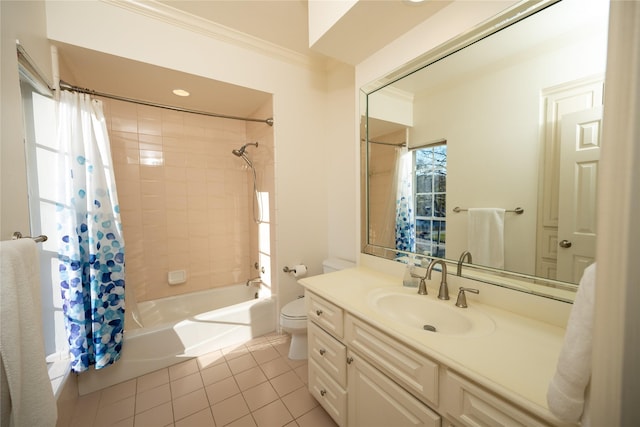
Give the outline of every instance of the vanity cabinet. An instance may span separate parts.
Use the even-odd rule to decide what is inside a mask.
[[[314,294],[307,293],[307,307],[308,329],[307,333],[309,361],[308,360],[309,391],[340,427],[347,427],[347,374],[346,347],[341,340],[343,336],[344,314],[342,309]]]
[[[349,392],[348,405],[348,418],[350,426],[385,427],[420,426],[441,427],[441,417],[405,390],[367,362],[364,358],[353,352],[349,352],[350,365],[348,371]]]
[[[340,427],[392,427],[413,426],[438,427],[466,426],[470,427],[517,426],[537,427],[554,425],[542,420],[466,378],[453,370],[389,335],[385,332],[311,292],[307,291],[309,366],[309,390]]]

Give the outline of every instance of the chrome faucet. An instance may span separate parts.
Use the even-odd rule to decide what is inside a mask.
[[[470,252],[466,250],[464,251],[463,251],[458,261],[457,268],[457,273],[456,271],[457,276],[461,276],[462,270],[462,264],[464,261],[467,257],[467,261],[470,265],[472,262],[472,256]]]
[[[431,275],[433,268],[435,264],[441,264],[441,274],[442,274],[438,296],[438,299],[445,300],[449,300],[448,286],[446,280],[447,270],[446,263],[442,260],[433,260],[427,268],[426,278],[431,280]]]
[[[456,303],[454,304],[458,307],[463,308],[468,308],[465,292],[470,292],[475,294],[479,294],[480,291],[477,289],[460,287]]]

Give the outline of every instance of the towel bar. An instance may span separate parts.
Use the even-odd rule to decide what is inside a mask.
[[[23,238],[29,238],[33,239],[36,243],[39,243],[44,242],[48,240],[48,237],[45,235],[35,236],[37,237],[26,236],[22,235],[22,233],[18,231],[15,231],[12,236],[12,240],[15,240]]]
[[[513,212],[519,215],[523,213],[524,213],[524,209],[520,207],[516,207],[515,209],[511,210],[505,210],[505,212]],[[458,212],[467,211],[469,210],[465,208],[455,207],[454,209],[453,207],[453,212],[460,213]]]

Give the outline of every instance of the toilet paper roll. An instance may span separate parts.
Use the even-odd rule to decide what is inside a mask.
[[[307,274],[307,268],[305,265],[299,264],[301,265],[296,265],[293,267],[294,273],[293,272],[294,277],[301,277]]]

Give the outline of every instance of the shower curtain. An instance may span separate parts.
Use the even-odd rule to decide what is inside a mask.
[[[91,99],[88,95],[62,91],[58,108],[59,180],[58,187],[60,191],[57,208],[59,272],[65,322],[72,359],[72,369],[76,372],[86,371],[93,364],[97,370],[109,365],[119,359],[123,340],[125,283],[124,258],[125,250],[116,191],[108,136],[101,101]]]
[[[398,184],[396,202],[396,249],[409,252],[415,252],[416,247],[415,244],[416,236],[413,203],[413,168],[412,155],[405,146],[403,147],[399,157],[398,176]]]

